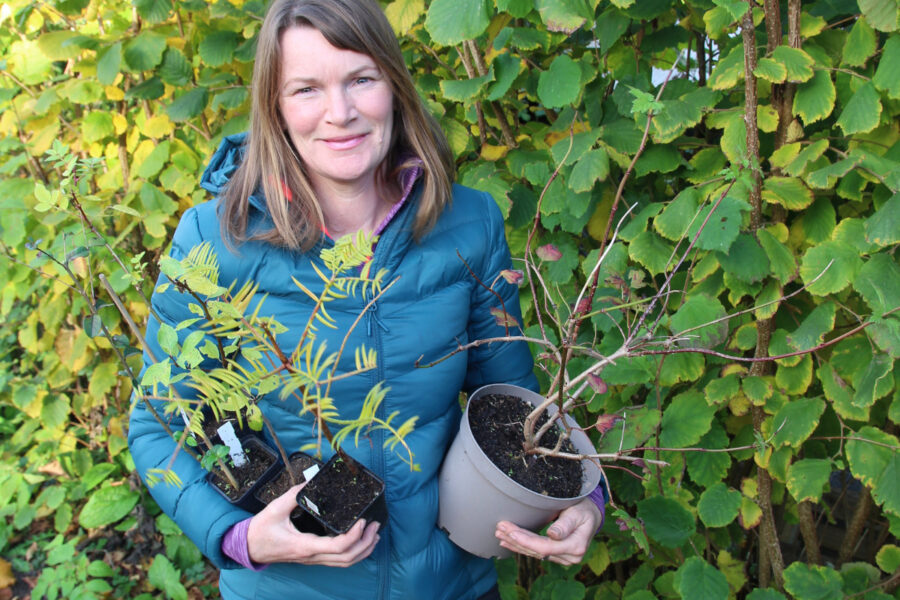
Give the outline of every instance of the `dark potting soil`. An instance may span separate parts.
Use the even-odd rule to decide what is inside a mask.
[[[469,424],[475,440],[491,461],[503,472],[519,484],[535,492],[552,497],[567,498],[578,496],[581,492],[583,470],[580,461],[561,458],[526,454],[523,449],[524,423],[533,406],[520,398],[503,394],[489,394],[482,397],[469,408]],[[541,439],[541,447],[554,448],[562,431],[558,426],[550,429]],[[571,441],[565,439],[561,451],[577,453]],[[539,418],[536,430],[549,419],[545,413]]]
[[[312,501],[319,510],[319,516],[336,530],[341,531],[348,529],[366,508],[383,490],[383,483],[358,466],[355,471],[346,461],[338,460],[333,463],[331,468],[325,468],[316,475],[303,490],[302,495]]]
[[[277,476],[268,482],[264,484],[256,494],[260,501],[267,505],[272,501],[283,494],[292,487],[291,479],[286,469]],[[290,457],[290,463],[293,469],[297,483],[304,482],[303,471],[319,461],[312,457],[304,454],[300,454]]]
[[[243,466],[239,467],[228,465],[238,484],[239,489],[235,490],[226,477],[216,470],[212,480],[213,484],[225,493],[228,498],[235,501],[242,497],[260,478],[277,459],[259,448],[248,447],[246,444],[244,448],[247,460]]]
[[[203,431],[213,444],[221,444],[222,442],[217,431],[219,427],[230,421],[233,425],[236,434],[240,437],[243,432],[251,432],[245,413],[240,416],[240,421],[234,413],[229,413],[221,420],[216,420],[211,411],[207,412],[209,413],[204,414]]]

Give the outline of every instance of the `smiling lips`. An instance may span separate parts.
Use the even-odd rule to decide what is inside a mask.
[[[330,149],[338,151],[353,149],[363,142],[367,134],[358,134],[358,135],[321,139]]]

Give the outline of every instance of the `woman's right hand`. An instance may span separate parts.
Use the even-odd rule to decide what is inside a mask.
[[[353,565],[369,556],[380,538],[377,532],[380,523],[374,522],[366,524],[364,520],[357,521],[348,532],[332,537],[325,537],[299,532],[290,521],[290,514],[297,507],[296,496],[305,484],[295,486],[273,501],[264,509],[252,517],[247,534],[247,540],[250,559],[254,562],[262,564],[284,562],[341,567]]]

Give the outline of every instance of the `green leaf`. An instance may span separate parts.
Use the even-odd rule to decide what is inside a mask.
[[[773,59],[785,67],[787,75],[786,78],[787,82],[799,83],[805,82],[812,78],[814,73],[812,67],[815,61],[812,57],[801,49],[792,47],[785,45],[778,45],[773,52]]]
[[[775,380],[776,386],[783,390],[785,393],[795,395],[804,393],[809,386],[812,380],[812,358],[808,355],[803,355],[797,364],[792,366],[784,364],[779,364],[776,373]]]
[[[200,42],[198,50],[201,58],[206,65],[212,67],[219,67],[233,60],[235,49],[237,48],[240,38],[236,32],[225,30],[218,30],[208,35]]]
[[[815,244],[831,238],[833,232],[836,225],[836,214],[830,199],[826,197],[820,197],[805,211],[800,222],[800,226],[805,238],[805,241],[811,244]]]
[[[892,387],[889,376],[893,367],[893,359],[883,354],[875,354],[870,361],[860,377],[855,381],[857,390],[852,401],[852,405],[863,408],[868,408],[879,398],[890,392]]]
[[[483,33],[490,23],[490,14],[487,0],[434,0],[429,7],[426,18],[425,27],[435,43],[444,46],[450,46],[458,44],[463,41],[476,38]]]
[[[781,63],[772,58],[764,57],[759,59],[757,67],[754,71],[754,75],[773,83],[783,83],[787,77],[787,68]]]
[[[878,67],[872,80],[876,88],[887,93],[891,99],[900,99],[900,77],[897,76],[900,71],[900,37],[895,35],[888,38],[884,45]]]
[[[535,0],[535,6],[548,30],[570,34],[582,26],[586,20],[593,18],[593,12],[589,9],[583,0]]]
[[[788,175],[795,176],[800,176],[805,170],[807,165],[816,160],[825,153],[829,146],[829,141],[826,139],[820,139],[804,147],[783,169]]]
[[[188,120],[200,114],[206,107],[208,100],[208,90],[204,87],[197,87],[182,95],[171,103],[165,110],[171,120],[176,122],[180,122]]]
[[[768,257],[757,240],[748,234],[740,234],[727,253],[719,252],[715,255],[725,271],[740,281],[747,283],[753,283],[761,280],[768,275],[770,271]]]
[[[605,10],[595,22],[595,29],[596,37],[599,43],[600,54],[603,55],[618,41],[627,30],[630,22],[629,18],[613,7],[610,7]]]
[[[595,182],[604,180],[607,176],[609,172],[609,158],[607,153],[603,148],[598,148],[590,151],[583,156],[575,165],[570,176],[570,184],[572,189],[577,192],[585,192],[591,190]]]
[[[148,24],[156,24],[167,20],[173,9],[172,0],[134,0],[134,4],[140,16]]]
[[[659,378],[660,385],[665,386],[671,386],[681,382],[695,381],[701,378],[705,372],[705,362],[703,356],[699,354],[689,353],[677,353],[672,355],[667,356],[663,363]]]
[[[181,51],[174,48],[168,48],[164,55],[163,61],[157,72],[162,81],[170,85],[177,87],[181,87],[185,86],[191,81],[192,69],[190,64]]]
[[[793,104],[793,113],[799,115],[806,125],[816,122],[830,115],[834,108],[836,93],[834,84],[829,71],[825,70],[816,70],[812,78],[799,86],[795,94]]]
[[[779,592],[770,588],[757,588],[750,592],[751,593],[747,596],[747,600],[786,600],[785,596]]]
[[[644,266],[652,274],[658,274],[665,271],[672,256],[673,250],[672,246],[650,231],[644,231],[637,235],[632,241],[628,248],[630,257],[637,262]]]
[[[861,421],[868,420],[869,409],[854,406],[852,402],[853,390],[835,371],[831,364],[826,362],[817,369],[816,374],[822,385],[825,396],[832,405],[836,413],[843,419]]]
[[[871,243],[883,247],[900,242],[900,193],[896,193],[870,217],[865,221],[866,240]]]
[[[81,133],[85,142],[91,143],[100,141],[114,134],[115,130],[112,116],[109,112],[93,111],[85,116],[81,123]]]
[[[826,488],[833,466],[830,460],[820,459],[803,459],[789,465],[787,475],[787,488],[797,503],[807,500],[818,502]]]
[[[690,478],[700,486],[708,487],[722,480],[728,473],[732,460],[728,452],[687,452],[685,460]],[[723,428],[715,421],[709,432],[700,439],[698,446],[702,448],[713,449],[721,449],[727,447],[729,439]]]
[[[643,522],[648,536],[667,548],[677,548],[684,544],[695,531],[695,525],[694,518],[688,510],[675,500],[661,496],[654,496],[638,502],[637,516]]]
[[[852,474],[872,490],[875,500],[896,515],[900,515],[900,452],[896,449],[900,443],[897,438],[867,425],[851,437],[862,440],[852,439],[847,442],[846,455]],[[876,444],[865,441],[870,440]]]
[[[823,340],[825,335],[834,328],[836,308],[833,302],[825,302],[817,307],[807,316],[796,330],[788,336],[787,341],[793,350],[808,350],[820,344]]]
[[[837,121],[837,125],[841,127],[845,135],[868,132],[878,126],[882,110],[882,106],[879,95],[873,83],[870,81],[863,84],[853,95]]]
[[[808,249],[801,260],[800,275],[803,281],[808,286],[808,290],[811,294],[822,296],[839,292],[849,285],[854,280],[862,265],[862,260],[852,247],[846,244],[834,241],[827,241]]]
[[[761,406],[765,405],[765,401],[772,396],[774,390],[771,382],[768,378],[759,376],[749,376],[744,378],[741,384],[742,390],[751,403],[757,406]]]
[[[704,491],[701,495],[697,505],[699,518],[708,527],[723,527],[729,524],[737,517],[741,503],[741,493],[736,490],[730,489],[724,482],[718,482]]]
[[[869,329],[869,333],[879,348],[885,351],[893,358],[900,358],[900,319],[891,317],[880,319],[874,319],[872,325]]]
[[[542,104],[550,108],[560,108],[574,103],[581,92],[581,70],[578,64],[567,55],[559,55],[552,62],[549,69],[540,73],[538,81],[537,94]]]
[[[149,583],[164,592],[169,599],[173,600],[188,600],[188,596],[187,591],[180,582],[180,573],[164,554],[159,554],[154,557],[152,564],[147,572]]]
[[[441,90],[444,96],[451,100],[459,102],[466,102],[483,93],[488,83],[492,82],[494,78],[493,70],[485,75],[471,79],[449,80],[440,81]]]
[[[166,38],[159,34],[146,30],[139,34],[125,45],[123,55],[126,65],[134,72],[149,71],[161,63],[163,53],[166,48]]]
[[[716,299],[704,294],[697,294],[689,297],[671,317],[670,328],[674,336],[689,339],[679,340],[678,344],[683,347],[700,348],[712,348],[722,343],[727,335],[728,329],[727,322],[723,320],[715,324],[705,325],[713,320],[723,319],[726,315],[726,311],[720,302]]]
[[[157,384],[164,385],[168,385],[171,377],[171,364],[168,358],[147,367],[142,376],[141,381],[141,386],[150,387]]]
[[[102,527],[116,522],[125,517],[133,509],[140,497],[138,493],[130,490],[128,485],[103,486],[90,495],[79,516],[79,522],[81,526],[88,529]]]
[[[796,562],[790,565],[784,572],[785,589],[795,598],[822,600],[842,600],[844,596],[842,589],[842,580],[840,574],[832,568]]]
[[[842,64],[858,67],[863,66],[868,58],[874,54],[877,46],[877,40],[875,32],[863,16],[856,21],[845,41],[843,49],[843,57]]]
[[[660,444],[665,447],[674,448],[687,447],[698,442],[703,435],[709,431],[716,408],[707,403],[702,393],[694,391],[678,394],[664,411],[661,423]]]
[[[797,265],[794,255],[788,247],[783,244],[773,235],[767,230],[761,229],[757,231],[757,238],[765,253],[769,260],[771,270],[773,274],[782,284],[787,283],[793,279],[797,273]]]
[[[875,559],[876,563],[883,572],[890,574],[895,573],[900,566],[900,547],[893,544],[886,544],[878,550]]]
[[[42,425],[48,429],[55,429],[61,427],[67,422],[70,409],[69,401],[67,397],[61,394],[48,395],[43,398],[40,416]]]
[[[165,92],[165,87],[162,81],[157,77],[153,77],[128,89],[125,94],[126,100],[153,100],[162,97]]]
[[[654,220],[654,229],[668,240],[677,241],[687,233],[689,227],[697,214],[700,198],[696,187],[690,187],[683,190],[671,201],[667,204],[665,208]]]
[[[744,67],[743,46],[738,43],[729,53],[717,63],[708,81],[709,87],[715,90],[728,90],[736,86],[737,83],[743,79],[744,73]]]
[[[880,253],[873,256],[861,268],[853,283],[854,287],[860,294],[872,310],[872,315],[878,317],[888,311],[900,306],[900,267],[895,259],[885,253]]]
[[[750,8],[749,3],[745,0],[713,0],[714,4],[728,12],[732,22],[739,21]]]
[[[406,34],[418,21],[425,12],[425,5],[424,0],[396,0],[388,5],[385,9],[385,14],[395,32],[398,36]]]
[[[693,556],[685,561],[677,570],[674,581],[675,589],[683,599],[698,600],[727,600],[729,596],[729,587],[727,579],[723,573],[699,557]]]
[[[793,177],[769,177],[764,180],[762,194],[762,198],[770,203],[779,204],[790,210],[800,210],[808,207],[813,201],[813,194],[803,183],[800,179]]]
[[[695,247],[704,250],[713,250],[721,252],[728,252],[738,237],[743,219],[743,212],[749,211],[750,207],[745,201],[730,195],[723,198],[708,221],[705,220],[712,210],[713,204],[709,203],[702,207],[697,216],[688,229],[687,238],[692,240],[703,225],[703,229],[696,241]],[[717,191],[713,196],[717,199],[720,193]]]
[[[247,87],[239,87],[225,90],[216,94],[213,98],[211,105],[211,110],[216,111],[220,106],[226,110],[230,110],[238,108],[244,104],[249,97],[249,93]]]
[[[897,0],[858,0],[859,7],[864,16],[874,28],[880,31],[887,32],[895,31],[897,29],[898,15],[898,5]]]
[[[795,398],[781,408],[772,419],[772,431],[774,435],[773,443],[776,448],[783,445],[787,445],[797,448],[809,437],[818,425],[821,416],[825,408],[825,404],[820,398]]]
[[[505,95],[519,74],[522,68],[522,60],[514,55],[508,53],[504,53],[496,57],[491,64],[495,74],[496,80],[488,86],[487,95],[486,99],[490,101],[494,101],[499,99]]]
[[[122,58],[122,42],[117,42],[111,46],[98,58],[97,65],[97,77],[100,83],[107,85],[112,85],[120,71]]]

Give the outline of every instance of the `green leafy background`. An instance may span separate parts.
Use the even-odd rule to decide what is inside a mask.
[[[601,372],[608,389],[574,411],[584,425],[604,414],[624,417],[596,443],[605,450],[653,447],[637,454],[668,464],[617,463],[606,468],[614,504],[581,565],[568,567],[522,559],[497,562],[503,598],[578,598],[896,598],[900,523],[900,399],[896,359],[900,354],[900,271],[896,255],[900,234],[900,10],[897,0],[774,0],[753,8],[744,0],[395,0],[383,3],[423,98],[448,135],[462,183],[489,191],[505,214],[512,254],[522,256],[541,195],[536,246],[553,243],[563,257],[544,266],[560,311],[573,304],[610,230],[621,227],[602,267],[590,316],[577,340],[603,354],[617,348],[650,297],[671,277],[671,292],[645,323],[648,344]],[[266,5],[258,0],[11,1],[0,6],[0,363],[0,583],[21,597],[216,597],[215,574],[139,484],[125,442],[130,386],[100,328],[107,327],[123,351],[137,345],[97,283],[103,273],[139,320],[148,313],[132,282],[149,292],[173,228],[184,209],[207,198],[197,183],[203,165],[223,136],[246,129],[254,43]],[[88,244],[82,219],[59,190],[65,167],[44,158],[56,140],[81,159],[96,159],[98,169],[73,182],[85,212],[130,270],[126,273],[103,247]],[[526,327],[537,321],[528,286],[521,288]],[[665,349],[650,342],[674,335],[679,341]],[[745,360],[784,355],[774,362]],[[747,78],[746,55],[756,64]]]

